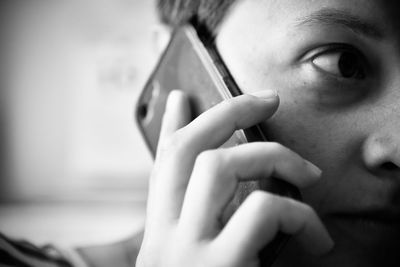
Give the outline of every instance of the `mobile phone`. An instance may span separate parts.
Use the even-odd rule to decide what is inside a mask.
[[[215,105],[224,100],[240,95],[241,92],[218,53],[213,41],[202,37],[191,24],[176,29],[172,35],[170,42],[140,95],[136,111],[136,119],[143,137],[153,156],[156,154],[162,119],[168,94],[171,90],[178,89],[184,91],[189,97],[193,113],[195,117]],[[268,140],[258,125],[250,128],[236,131],[232,136],[223,146],[228,147],[254,141],[264,141]],[[264,266],[270,266],[288,239],[287,235],[281,233],[259,254]],[[268,191],[300,200],[300,194],[297,188],[281,180],[269,178]],[[239,185],[241,194],[237,194],[232,202],[233,209],[252,191],[259,188],[258,182],[244,182]]]

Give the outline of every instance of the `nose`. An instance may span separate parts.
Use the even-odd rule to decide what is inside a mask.
[[[394,130],[392,125],[391,129],[385,128],[380,129],[379,131],[369,136],[366,140],[363,146],[363,151],[362,155],[364,163],[369,170],[376,172],[395,172],[400,174],[400,127]]]

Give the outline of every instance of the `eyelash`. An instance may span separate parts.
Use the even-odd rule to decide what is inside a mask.
[[[334,44],[328,45],[321,47],[315,49],[310,52],[311,56],[307,56],[307,61],[315,68],[319,71],[325,74],[335,78],[342,81],[350,81],[364,80],[368,73],[368,66],[366,58],[361,51],[354,47],[350,45],[346,44],[342,44]],[[351,77],[346,77],[343,75],[341,76],[325,70],[313,62],[320,57],[338,54],[344,54],[346,53],[350,56],[354,56],[355,66],[357,69],[355,75],[351,75]],[[337,67],[340,68],[339,64],[341,63],[339,58]],[[346,63],[354,63],[350,60],[351,61]]]

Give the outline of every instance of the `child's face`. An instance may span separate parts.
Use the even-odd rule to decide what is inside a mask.
[[[272,119],[265,123],[269,139],[280,142],[316,164],[323,170],[323,178],[316,186],[303,192],[304,200],[317,210],[336,242],[335,251],[320,260],[307,255],[308,262],[293,256],[296,265],[315,266],[312,264],[327,266],[386,266],[395,259],[400,264],[397,248],[400,248],[400,41],[400,11],[398,1],[366,0],[302,0],[245,0],[239,2],[228,15],[217,36],[217,46],[224,60],[242,90],[248,92],[266,89],[277,89],[281,100],[280,108]],[[286,252],[297,251],[296,243],[291,245]]]

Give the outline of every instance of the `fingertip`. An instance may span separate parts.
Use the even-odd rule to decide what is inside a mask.
[[[325,255],[329,253],[334,249],[335,245],[335,244],[332,238],[328,235],[328,237],[325,243],[325,244],[319,252],[321,256]]]
[[[165,112],[168,112],[175,109],[183,100],[184,102],[186,97],[187,97],[185,93],[180,90],[175,89],[169,92],[167,100],[166,108]]]
[[[296,185],[300,188],[306,188],[311,186],[318,182],[321,179],[322,175],[322,170],[318,167],[312,163],[304,159],[302,159],[301,167],[300,165],[298,169],[299,170],[300,170],[301,175],[297,177],[296,183],[297,181]]]
[[[303,232],[304,234],[301,239],[303,246],[310,254],[322,256],[327,254],[332,251],[335,245],[334,241],[325,226],[319,218],[320,217],[315,217],[312,223],[308,224],[305,231]]]
[[[188,124],[191,120],[191,110],[187,94],[180,90],[175,89],[170,92],[167,98],[164,114],[163,118],[161,131],[160,136],[160,140]]]
[[[322,256],[329,254],[334,248],[335,244],[333,240],[327,232],[321,236],[319,242],[315,243],[317,244],[312,244],[309,246],[308,247],[309,249],[308,250],[311,254],[315,255]]]
[[[315,180],[319,180],[320,179],[322,174],[322,170],[318,167],[309,161],[306,160],[305,163],[307,167],[308,171],[309,171],[313,178],[315,178]]]

